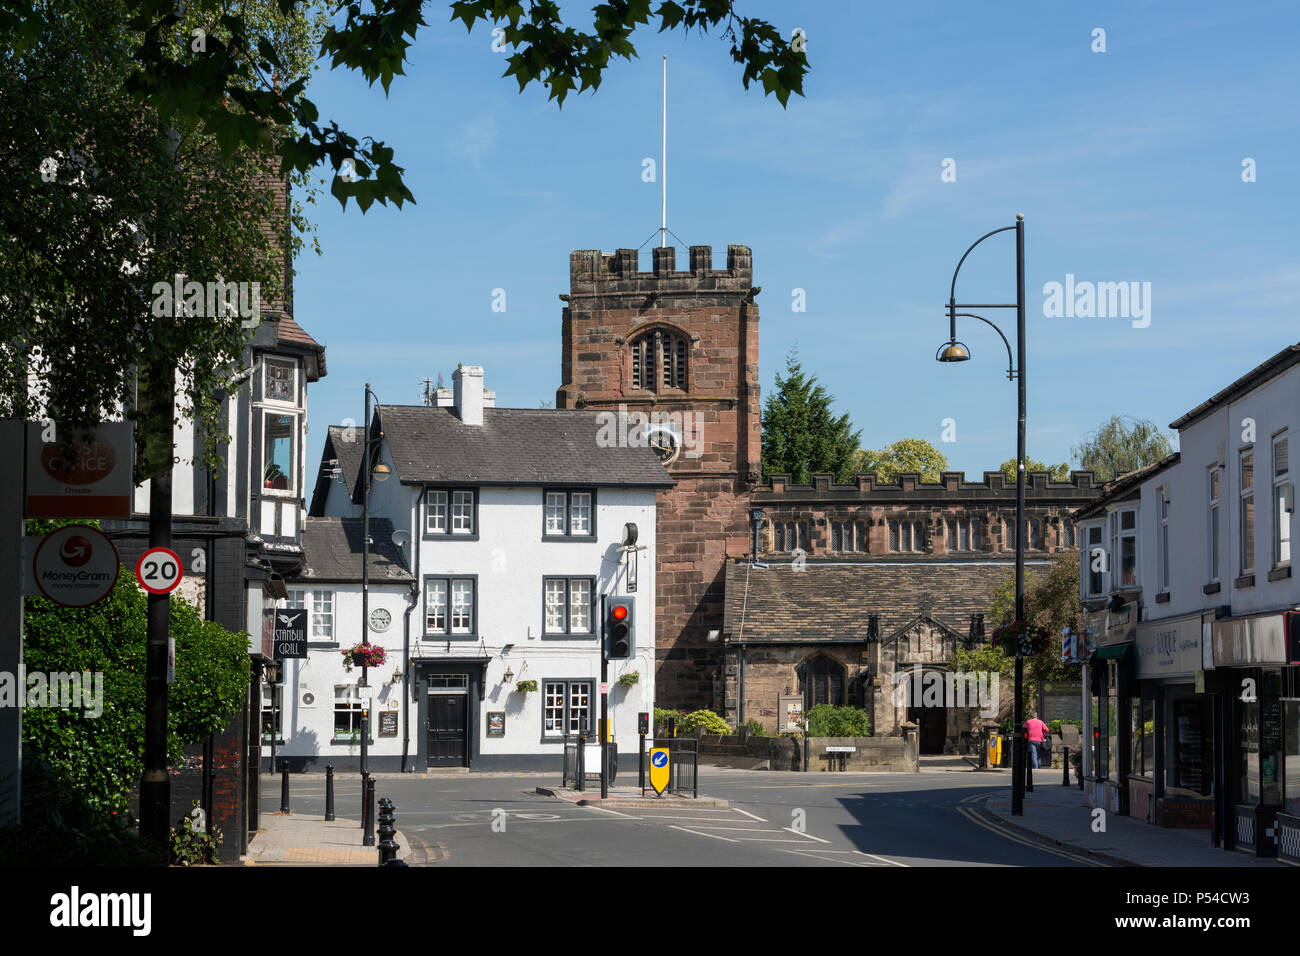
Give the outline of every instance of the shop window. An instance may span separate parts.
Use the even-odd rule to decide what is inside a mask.
[[[1202,795],[1209,795],[1211,774],[1207,773],[1211,754],[1206,704],[1204,698],[1172,698],[1167,703],[1166,753],[1168,765],[1166,775],[1167,786],[1183,789]]]
[[[1131,701],[1132,739],[1132,774],[1150,777],[1154,772],[1154,743],[1155,701],[1135,698]]]
[[[1284,810],[1289,814],[1300,815],[1300,668],[1291,667],[1286,670],[1286,687],[1282,701],[1283,732],[1282,737],[1284,748],[1282,769]]]
[[[282,698],[282,685],[276,684],[262,684],[261,737],[263,744],[274,743],[279,746],[284,743],[282,732],[283,707]]]
[[[362,703],[357,685],[335,685],[334,706],[334,740],[341,741],[359,742],[363,724]]]

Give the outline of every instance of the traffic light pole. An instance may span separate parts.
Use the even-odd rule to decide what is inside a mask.
[[[605,596],[602,594],[601,605],[601,671],[600,678],[601,700],[600,734],[601,756],[601,799],[608,798],[609,761],[608,754],[608,652],[606,641],[606,619]]]

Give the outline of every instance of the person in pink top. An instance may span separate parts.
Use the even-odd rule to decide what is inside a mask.
[[[1031,765],[1032,769],[1038,769],[1041,744],[1046,740],[1049,729],[1046,723],[1037,718],[1034,711],[1030,711],[1030,718],[1024,723],[1027,733]]]

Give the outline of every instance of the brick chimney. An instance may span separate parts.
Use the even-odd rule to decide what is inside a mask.
[[[454,407],[462,422],[468,425],[479,426],[483,424],[484,392],[484,369],[480,366],[461,366],[456,369],[453,375]]]

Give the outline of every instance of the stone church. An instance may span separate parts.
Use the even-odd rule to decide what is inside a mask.
[[[925,672],[942,678],[956,646],[983,639],[982,616],[996,585],[1014,565],[1015,485],[997,471],[969,483],[961,472],[944,473],[936,484],[909,473],[888,484],[864,474],[844,485],[817,474],[809,485],[793,485],[784,474],[761,484],[761,418],[758,373],[758,311],[750,248],[731,244],[725,269],[713,269],[711,247],[691,246],[688,270],[677,271],[673,247],[652,249],[652,272],[639,272],[637,249],[579,250],[570,255],[570,289],[563,299],[562,383],[555,407],[596,409],[668,423],[652,441],[677,485],[658,494],[656,681],[658,707],[711,708],[733,723],[760,720],[770,733],[783,728],[783,705],[854,704],[870,711],[874,733],[891,734],[904,719],[919,722],[922,753],[964,748],[976,709],[926,706],[899,690],[900,671],[919,687]],[[1055,552],[1076,547],[1069,513],[1097,496],[1090,472],[1076,472],[1060,483],[1039,472],[1027,478],[1028,569],[1048,563]]]

